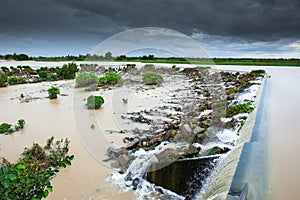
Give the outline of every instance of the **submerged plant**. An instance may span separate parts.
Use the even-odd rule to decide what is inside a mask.
[[[104,101],[103,97],[99,96],[96,96],[92,95],[88,97],[87,100],[87,104],[86,104],[89,110],[90,109],[97,109],[101,107],[101,106],[104,102]]]
[[[48,92],[48,97],[51,99],[56,99],[58,94],[60,94],[60,89],[56,87],[53,86],[51,87],[47,90]]]

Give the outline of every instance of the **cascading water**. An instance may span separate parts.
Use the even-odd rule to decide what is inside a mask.
[[[228,153],[221,155],[215,167],[208,177],[207,177],[195,198],[201,200],[218,199],[223,200],[227,198],[236,169],[245,144],[249,142],[250,140],[255,120],[259,98],[256,98],[256,107],[253,112],[249,115],[246,122],[239,132],[239,137],[237,138],[236,136],[237,130],[241,127],[237,127],[233,130],[226,129],[216,134],[220,141],[208,143],[204,145],[199,145],[203,151],[213,146],[227,147],[231,149]],[[145,180],[145,175],[149,166],[158,161],[156,155],[166,149],[170,147],[171,143],[163,142],[154,149],[147,151],[140,149],[133,154],[135,158],[125,173],[113,173],[107,180],[114,182],[126,191],[132,189],[136,191],[137,196],[139,200],[150,199],[185,199],[185,198],[173,192],[153,184]],[[257,94],[259,88],[257,85],[253,85],[244,93],[239,96],[236,103],[239,104],[248,101],[253,101]],[[182,144],[174,144],[173,148],[182,147]],[[234,147],[232,145],[234,141]]]
[[[183,199],[185,198],[173,192],[157,186],[145,180],[144,177],[147,171],[149,166],[154,163],[158,162],[156,155],[168,148],[181,148],[187,145],[183,143],[176,144],[165,142],[163,142],[154,149],[147,151],[140,149],[133,154],[135,158],[128,168],[125,173],[115,173],[110,176],[107,180],[113,182],[119,186],[125,191],[132,189],[136,191],[137,199],[143,200],[146,199],[172,199]]]
[[[230,188],[230,184],[232,180],[233,175],[234,175],[243,146],[244,145],[239,145],[235,147],[225,155],[221,155],[220,159],[217,165],[210,176],[207,178],[204,185],[197,196],[196,195],[195,199],[203,200],[207,200],[218,199],[222,200],[226,199],[226,197]]]

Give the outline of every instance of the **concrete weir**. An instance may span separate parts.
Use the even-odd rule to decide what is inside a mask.
[[[194,159],[181,159],[173,162],[166,166],[166,163],[160,163],[152,164],[149,168],[147,174],[147,180],[150,182],[163,187],[189,199],[193,198],[198,192],[200,186],[201,187],[203,182],[208,175],[214,167],[216,163],[220,156],[210,156],[206,157]]]
[[[212,157],[206,157],[200,158],[179,160],[170,164],[165,167],[161,167],[159,163],[151,165],[146,175],[148,181],[177,193],[178,194],[183,196],[187,199],[218,199],[222,200],[226,199],[235,199],[234,195],[239,195],[246,182],[238,179],[241,177],[238,173],[245,173],[241,170],[237,170],[237,166],[240,166],[244,159],[240,160],[242,152],[244,152],[244,146],[248,146],[248,144],[253,138],[253,132],[257,129],[256,126],[257,114],[261,115],[257,112],[261,109],[261,98],[265,85],[267,79],[264,79],[254,101],[255,108],[246,121],[239,133],[240,136],[236,143],[234,148],[226,154]],[[253,188],[249,182],[249,189]],[[245,164],[243,167],[248,168]],[[227,193],[231,193],[229,197]],[[233,182],[233,177],[235,178]]]

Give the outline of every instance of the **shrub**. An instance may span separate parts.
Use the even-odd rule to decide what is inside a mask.
[[[19,119],[17,124],[21,130],[22,129],[23,129],[25,124],[25,120],[23,119]]]
[[[88,97],[87,100],[87,104],[86,104],[89,110],[90,109],[96,109],[100,108],[103,103],[104,103],[104,99],[100,96],[96,96],[92,95]]]
[[[0,134],[9,134],[13,132],[12,125],[7,123],[2,123],[0,126]]]
[[[155,70],[155,65],[153,64],[148,64],[144,65],[141,69],[140,68],[141,72],[154,72]]]
[[[14,126],[10,124],[6,123],[2,123],[0,126],[0,134],[10,134],[16,131],[20,131],[19,130],[24,128],[25,122],[25,120],[23,119],[19,119],[17,125],[14,125]]]
[[[8,78],[6,74],[5,73],[0,71],[0,87],[6,87],[7,85]]]
[[[81,72],[83,73],[78,74],[75,81],[76,85],[76,87],[84,87],[89,86],[95,84],[99,83],[98,82],[98,77],[94,74],[86,72]]]
[[[110,85],[118,83],[121,79],[121,75],[118,74],[114,72],[108,72],[104,77],[100,77],[98,81],[99,85],[112,84]]]
[[[71,165],[71,161],[73,160],[74,156],[67,155],[69,148],[69,139],[60,140],[53,143],[53,139],[49,144],[48,148],[39,146],[38,144],[33,144],[32,148],[25,149],[23,153],[21,158],[15,164],[11,164],[6,161],[4,165],[0,167],[0,193],[1,199],[13,199],[17,200],[30,199],[39,199],[46,198],[50,192],[52,192],[51,180],[59,171],[61,167],[65,168],[67,165]]]
[[[24,78],[15,76],[12,76],[8,78],[8,83],[11,85],[22,84],[26,82],[26,80]]]
[[[252,70],[250,73],[251,76],[257,77],[261,76],[259,77],[264,77],[265,73],[265,70],[260,69],[258,70]]]
[[[154,72],[147,72],[145,73],[144,74],[142,79],[144,83],[144,84],[149,85],[160,85],[163,81],[163,77],[161,75]]]
[[[110,72],[106,73],[106,76],[105,76],[107,80],[107,83],[111,84],[115,84],[119,82],[121,80],[121,76],[118,74],[114,72]]]
[[[99,85],[104,85],[108,82],[106,77],[104,76],[105,77],[100,77],[98,81]]]
[[[58,75],[54,74],[50,74],[48,77],[48,81],[57,81],[59,79]]]
[[[253,111],[253,109],[252,102],[248,102],[246,103],[230,106],[228,107],[226,111],[226,117],[231,117],[237,114],[242,113],[249,113]]]
[[[47,90],[48,92],[48,97],[51,99],[56,99],[58,94],[60,94],[60,89],[56,87],[53,86],[51,87]]]
[[[76,63],[72,62],[73,63],[69,63],[62,66],[62,68],[57,69],[57,71],[56,72],[60,79],[68,80],[69,79],[74,79],[76,77],[76,73],[80,70],[79,69]]]

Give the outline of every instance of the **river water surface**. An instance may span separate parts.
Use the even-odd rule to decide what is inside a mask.
[[[112,173],[112,169],[104,164],[86,149],[86,143],[81,139],[82,135],[77,132],[84,130],[89,136],[84,139],[91,144],[95,143],[95,152],[99,152],[98,158],[104,156],[106,149],[112,142],[117,146],[121,144],[122,134],[97,134],[110,126],[107,119],[111,110],[102,110],[97,113],[91,111],[87,111],[84,107],[73,103],[83,101],[88,95],[79,91],[74,93],[72,81],[64,82],[42,83],[27,85],[10,86],[5,88],[0,88],[0,122],[16,123],[19,118],[25,119],[26,125],[24,129],[11,135],[0,135],[0,155],[12,162],[16,161],[25,147],[30,147],[34,141],[44,145],[47,138],[53,135],[56,139],[68,137],[71,141],[70,153],[75,155],[75,159],[71,167],[61,170],[53,180],[54,191],[46,199],[136,199],[132,192],[119,192],[119,188],[104,180]],[[300,115],[300,89],[300,68],[287,67],[223,66],[216,66],[220,69],[247,70],[264,68],[271,77],[269,81],[269,97],[268,101],[269,119],[268,134],[268,140],[266,144],[269,163],[267,167],[269,176],[269,189],[269,199],[275,200],[290,199],[300,199],[300,194],[297,190],[300,184],[300,161],[299,157],[300,151]],[[61,92],[69,96],[61,96],[56,100],[44,99],[47,95],[46,89],[55,84],[61,88]],[[34,96],[39,96],[43,98],[26,103],[21,103],[16,99],[22,92]],[[92,129],[88,126],[91,122],[96,124],[96,130]],[[109,99],[110,92],[104,94]],[[110,124],[115,127],[115,122]]]

